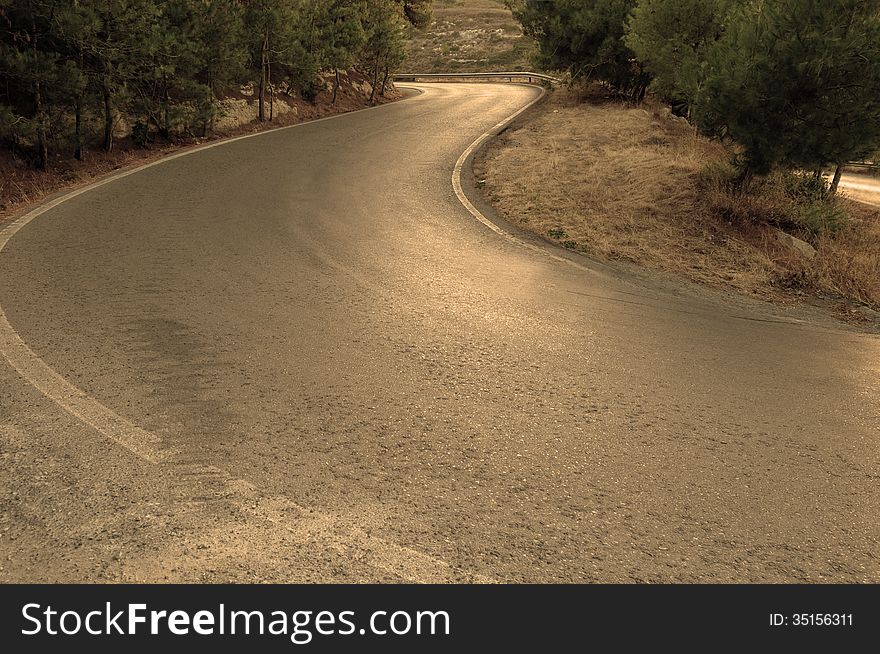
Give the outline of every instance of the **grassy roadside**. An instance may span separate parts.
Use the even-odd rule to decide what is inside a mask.
[[[59,157],[51,162],[48,171],[38,171],[27,162],[13,157],[7,150],[0,151],[0,224],[30,206],[55,193],[91,183],[113,171],[155,161],[176,151],[209,142],[242,135],[275,129],[365,108],[371,106],[368,95],[358,85],[344,83],[340,90],[336,105],[330,105],[331,93],[327,90],[320,92],[313,103],[291,96],[281,96],[289,110],[268,122],[244,122],[220,129],[204,138],[180,136],[168,141],[154,143],[146,147],[137,146],[130,138],[117,139],[112,152],[106,153],[97,148],[87,149],[83,161]],[[394,101],[401,95],[395,92],[376,99],[378,104]]]
[[[721,145],[698,136],[685,121],[672,117],[659,105],[634,108],[592,90],[587,99],[570,90],[558,90],[526,121],[505,132],[476,158],[474,171],[487,198],[507,220],[559,244],[601,260],[632,262],[644,267],[680,275],[697,282],[780,303],[810,302],[831,308],[837,314],[855,320],[873,320],[873,310],[880,309],[880,210],[845,199],[821,206],[799,196],[804,193],[799,180],[790,191],[791,179],[771,179],[753,186],[748,193],[738,193],[726,182],[728,154]]]
[[[439,72],[496,72],[510,70],[531,70],[530,57],[535,44],[524,36],[521,27],[501,0],[436,0],[432,5],[434,20],[426,31],[410,30],[404,72],[430,73]]]

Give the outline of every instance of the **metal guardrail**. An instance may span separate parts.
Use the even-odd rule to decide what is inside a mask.
[[[422,74],[412,73],[401,73],[393,75],[394,81],[405,82],[415,82],[419,80],[446,79],[477,79],[496,78],[507,79],[510,83],[515,79],[527,79],[529,83],[536,81],[544,81],[550,83],[562,83],[560,79],[546,74],[524,71],[510,71],[508,72],[481,72],[459,73],[426,73]]]
[[[844,170],[860,174],[864,174],[875,177],[880,176],[880,161],[876,162],[850,162],[844,165]]]
[[[561,79],[545,74],[526,71],[508,71],[506,72],[478,72],[456,73],[400,73],[392,75],[393,81],[406,82],[415,82],[421,79],[427,80],[448,79],[469,79],[504,78],[509,82],[518,79],[527,79],[530,84],[537,80],[547,82],[551,84],[563,83]],[[851,162],[846,164],[846,168],[857,168],[862,169],[872,174],[880,174],[880,161],[876,162]]]

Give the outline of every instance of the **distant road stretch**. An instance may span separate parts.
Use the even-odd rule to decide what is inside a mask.
[[[865,175],[851,174],[846,174],[842,176],[840,183],[840,188],[851,197],[860,201],[880,206],[880,178]]]

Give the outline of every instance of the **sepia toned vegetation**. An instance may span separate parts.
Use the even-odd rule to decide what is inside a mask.
[[[373,88],[384,89],[390,74],[403,59],[404,23],[425,27],[431,16],[425,0],[11,0],[0,3],[0,69],[5,83],[0,88],[0,140],[7,150],[41,170],[47,169],[51,158],[61,156],[80,160],[91,145],[109,153],[120,134],[143,146],[181,134],[206,136],[220,117],[220,100],[246,85],[253,90],[259,122],[275,120],[275,99],[281,95],[312,101],[323,86],[320,73],[330,71],[334,79],[331,103],[337,100],[341,71],[357,66],[370,77]]]
[[[606,261],[624,261],[683,276],[701,283],[770,300],[789,301],[809,295],[823,299],[835,308],[861,316],[860,306],[880,308],[880,210],[829,194],[812,177],[779,171],[744,190],[735,184],[736,171],[726,147],[701,135],[657,101],[638,107],[619,100],[599,86],[587,91],[557,90],[531,119],[504,133],[475,163],[475,174],[488,198],[509,221],[562,246]],[[785,235],[792,235],[815,250],[813,257],[791,246]]]

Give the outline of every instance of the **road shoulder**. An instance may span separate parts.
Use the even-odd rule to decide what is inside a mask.
[[[757,313],[789,316],[797,321],[845,323],[860,331],[880,332],[880,314],[872,300],[870,265],[873,250],[865,244],[868,235],[860,233],[834,240],[820,239],[815,265],[769,237],[779,230],[732,224],[709,214],[698,181],[708,157],[719,156],[713,144],[699,141],[681,120],[610,102],[577,105],[564,89],[551,95],[487,143],[472,158],[462,183],[482,212],[510,232],[594,270],[600,270],[643,284],[664,286],[676,294],[676,287]],[[827,264],[845,246],[852,247],[861,267],[852,279],[842,267]],[[880,229],[880,214],[867,207],[859,207],[859,229]]]

